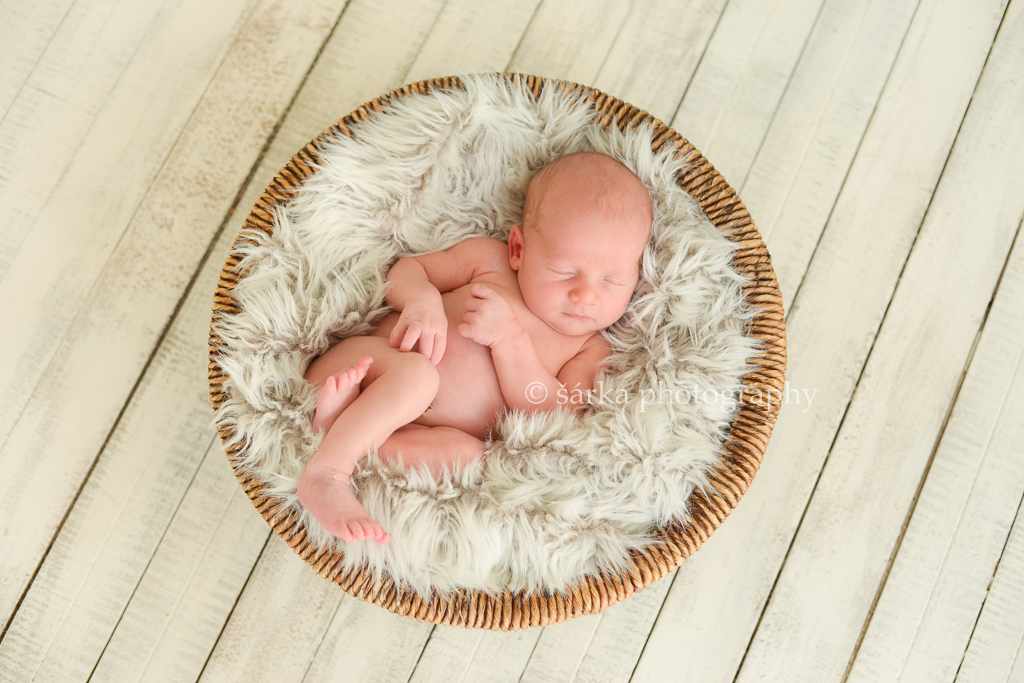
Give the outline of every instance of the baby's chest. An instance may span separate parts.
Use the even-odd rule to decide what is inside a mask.
[[[490,273],[475,279],[466,285],[442,295],[448,320],[448,347],[457,353],[473,357],[483,351],[490,360],[490,349],[461,336],[458,331],[466,312],[466,301],[473,298],[470,292],[474,284],[483,283],[498,292],[508,303],[513,313],[531,339],[540,361],[551,374],[556,374],[566,362],[579,351],[580,342],[564,336],[551,329],[528,308],[523,300],[514,272],[510,275],[503,273]]]

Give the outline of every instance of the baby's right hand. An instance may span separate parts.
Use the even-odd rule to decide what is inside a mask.
[[[443,356],[446,344],[448,323],[440,294],[435,290],[408,300],[396,324],[391,332],[389,340],[391,346],[399,348],[404,352],[410,351],[419,339],[419,351],[436,366]]]

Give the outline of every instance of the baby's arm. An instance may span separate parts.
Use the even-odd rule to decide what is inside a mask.
[[[552,409],[560,405],[576,411],[585,406],[600,364],[612,351],[607,341],[599,334],[594,335],[586,341],[580,351],[561,368],[557,377],[548,372],[539,359],[531,338],[524,331],[507,341],[491,347],[493,359],[504,399],[510,408],[523,410],[527,412]]]
[[[446,346],[447,334],[447,320],[440,295],[469,283],[475,276],[500,267],[500,259],[507,259],[507,244],[491,238],[470,238],[447,250],[400,259],[388,272],[386,280],[390,285],[385,297],[385,304],[402,313],[389,338],[391,346],[409,352],[419,340],[419,351],[436,365],[440,362]]]
[[[508,407],[528,412],[547,410],[563,405],[576,411],[586,403],[600,362],[610,354],[610,344],[599,334],[593,335],[585,341],[579,352],[560,369],[557,377],[551,374],[540,360],[533,342],[502,295],[483,283],[476,283],[471,290],[472,298],[466,301],[467,311],[458,330],[461,335],[489,347],[503,397]]]

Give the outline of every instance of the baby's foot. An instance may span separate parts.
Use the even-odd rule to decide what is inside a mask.
[[[355,399],[359,394],[361,381],[365,377],[373,358],[369,356],[363,356],[357,360],[355,365],[327,378],[319,394],[315,413],[312,423],[313,432],[327,431],[337,418]]]
[[[308,472],[299,479],[297,492],[300,502],[324,527],[330,533],[350,543],[361,540],[374,540],[382,544],[389,542],[391,538],[382,527],[369,517],[365,509],[350,490],[348,477],[338,474],[325,474],[310,476]]]

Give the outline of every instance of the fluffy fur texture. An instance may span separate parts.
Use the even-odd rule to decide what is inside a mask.
[[[273,235],[251,234],[238,270],[250,270],[234,291],[242,312],[222,319],[219,329],[228,351],[219,361],[229,379],[216,421],[236,425],[236,439],[245,444],[241,460],[300,516],[314,544],[344,546],[346,565],[368,563],[422,594],[464,587],[489,591],[564,588],[588,572],[625,567],[629,549],[647,544],[654,528],[685,512],[693,488],[708,486],[704,473],[717,459],[755,343],[743,333],[752,313],[742,298],[742,279],[732,266],[733,247],[674,180],[683,165],[671,153],[652,154],[650,132],[606,132],[592,122],[589,104],[560,95],[552,81],[538,98],[496,76],[465,76],[465,90],[404,97],[355,130],[357,141],[340,136],[324,151],[322,164],[276,221]],[[583,413],[505,413],[488,442],[487,458],[436,478],[427,472],[385,465],[372,452],[358,467],[351,484],[368,511],[394,538],[390,544],[345,543],[328,534],[296,500],[297,480],[320,443],[310,426],[317,393],[302,378],[310,362],[342,337],[367,333],[390,308],[383,306],[387,270],[399,257],[449,248],[466,238],[483,235],[506,240],[511,226],[520,221],[527,184],[538,168],[561,155],[584,150],[601,152],[622,161],[647,185],[654,207],[653,232],[644,255],[641,277],[626,314],[603,333],[615,349],[594,384],[604,390]]]

